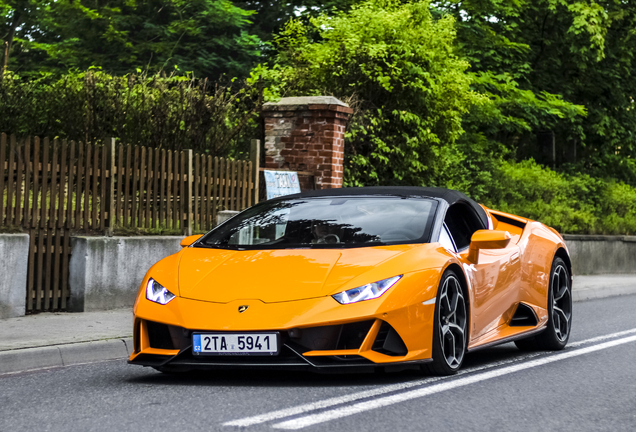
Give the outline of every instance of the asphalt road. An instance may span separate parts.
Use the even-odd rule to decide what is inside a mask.
[[[462,373],[452,378],[432,378],[413,371],[381,374],[329,375],[298,372],[222,372],[169,377],[149,369],[128,365],[123,361],[112,361],[0,377],[0,431],[232,431],[287,430],[320,431],[324,430],[477,431],[636,431],[636,295],[575,303],[573,331],[569,347],[560,353],[523,354],[510,344],[468,355]]]

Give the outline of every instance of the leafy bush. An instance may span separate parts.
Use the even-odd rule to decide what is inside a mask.
[[[249,139],[255,138],[259,110],[262,103],[257,81],[232,82],[224,85],[190,77],[175,77],[135,75],[112,76],[98,70],[91,70],[83,73],[71,73],[58,80],[45,79],[26,81],[15,75],[5,76],[0,82],[0,131],[21,136],[30,135],[55,137],[94,142],[110,136],[120,138],[124,143],[175,149],[191,149],[221,156],[233,156],[249,150]]]
[[[452,166],[462,161],[454,143],[462,133],[462,117],[472,105],[486,102],[484,98],[469,89],[470,79],[465,72],[469,64],[454,54],[455,29],[452,16],[433,21],[427,2],[402,3],[395,0],[370,0],[353,6],[349,12],[311,19],[308,24],[291,20],[276,41],[279,50],[273,66],[256,71],[281,84],[280,91],[288,96],[331,94],[343,100],[351,102],[356,111],[350,122],[346,138],[345,181],[347,185],[394,184],[443,184],[451,178]]]
[[[291,20],[275,41],[279,50],[273,64],[253,70],[254,76],[263,76],[277,85],[267,88],[272,95],[301,96],[316,94],[331,94],[352,104],[355,113],[350,121],[345,142],[345,185],[352,186],[383,184],[442,186],[463,190],[477,200],[494,208],[538,220],[567,233],[627,234],[636,232],[636,189],[618,181],[594,178],[587,175],[558,173],[531,160],[515,163],[515,142],[522,138],[531,140],[538,129],[562,123],[576,129],[587,113],[585,107],[565,101],[557,94],[524,90],[510,75],[470,72],[466,61],[457,54],[454,19],[445,13],[433,19],[428,1],[402,3],[391,0],[367,0],[352,7],[350,11],[311,19],[308,24]]]
[[[483,202],[493,208],[540,221],[564,233],[593,234],[632,234],[636,232],[636,189],[626,184],[612,180],[603,180],[583,174],[571,175],[558,173],[548,168],[543,167],[532,160],[528,160],[518,163],[502,162],[493,176],[493,180]]]

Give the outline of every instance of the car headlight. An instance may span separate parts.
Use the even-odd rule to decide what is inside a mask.
[[[177,296],[169,291],[164,287],[154,280],[155,279],[150,278],[147,285],[146,290],[146,298],[151,301],[164,305],[168,303]]]
[[[341,304],[349,304],[367,300],[375,299],[381,296],[399,280],[403,275],[399,275],[383,280],[345,291],[332,295],[333,298]]]

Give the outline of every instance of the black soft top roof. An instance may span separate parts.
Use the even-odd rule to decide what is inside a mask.
[[[380,195],[403,196],[416,196],[436,198],[442,199],[450,205],[460,202],[464,202],[474,210],[483,223],[484,227],[488,227],[488,220],[486,212],[479,204],[462,193],[458,191],[443,188],[431,187],[403,186],[375,186],[371,187],[357,187],[315,190],[303,192],[298,194],[288,195],[276,198],[274,200],[305,198],[315,197]]]

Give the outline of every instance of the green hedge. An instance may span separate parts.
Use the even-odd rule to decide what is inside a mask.
[[[223,84],[183,76],[137,75],[112,76],[96,69],[80,73],[70,73],[59,79],[45,77],[38,80],[26,80],[14,74],[7,74],[0,82],[0,132],[22,136],[46,136],[93,142],[109,137],[115,137],[127,144],[179,150],[191,149],[217,156],[239,157],[249,151],[249,140],[257,137],[258,117],[262,101],[257,81],[234,81]]]
[[[493,181],[484,197],[485,204],[492,208],[540,221],[555,228],[562,233],[624,235],[636,233],[636,189],[630,185],[610,179],[606,180],[591,177],[585,174],[562,174],[542,166],[530,159],[519,163],[503,162],[493,174]]]

